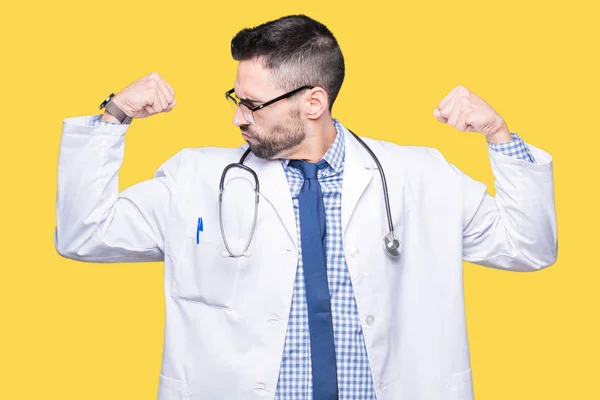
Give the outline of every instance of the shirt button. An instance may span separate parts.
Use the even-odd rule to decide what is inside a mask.
[[[374,322],[375,319],[374,316],[370,315],[368,317],[367,315],[366,321],[367,325],[371,326]]]

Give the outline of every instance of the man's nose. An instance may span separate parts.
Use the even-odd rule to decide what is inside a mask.
[[[242,125],[246,125],[249,123],[248,122],[244,116],[240,107],[238,106],[235,111],[233,118],[233,125],[237,126],[238,127]]]

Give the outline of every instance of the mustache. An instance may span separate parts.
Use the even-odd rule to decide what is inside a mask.
[[[248,133],[253,136],[255,134],[250,130],[250,126],[248,125],[242,125],[239,127],[242,132],[247,133]]]

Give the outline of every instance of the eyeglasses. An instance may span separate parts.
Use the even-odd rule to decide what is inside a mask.
[[[236,97],[233,89],[228,90],[225,94],[226,98],[235,111],[240,106],[242,113],[248,122],[249,122],[253,125],[255,124],[255,120],[253,116],[254,112],[274,103],[278,101],[289,97],[304,89],[311,89],[315,86],[302,86],[266,102],[255,106],[250,105],[245,103],[241,100]]]

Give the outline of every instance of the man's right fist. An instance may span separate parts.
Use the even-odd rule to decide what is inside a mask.
[[[167,82],[160,77],[158,73],[152,72],[127,86],[115,95],[111,100],[127,115],[134,118],[144,118],[162,112],[169,112],[176,104],[174,97],[175,92]]]

